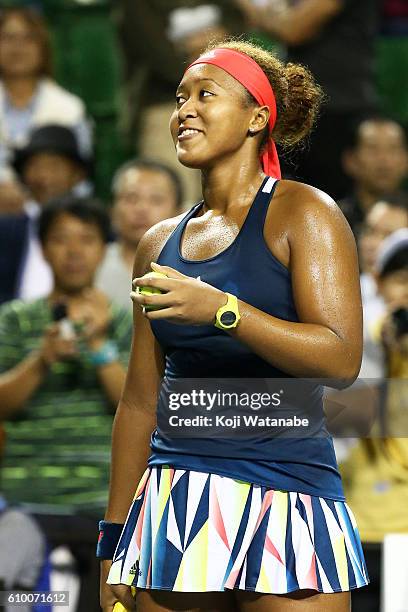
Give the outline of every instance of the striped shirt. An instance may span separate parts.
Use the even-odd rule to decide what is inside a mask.
[[[58,362],[52,365],[42,384],[23,408],[5,424],[7,437],[5,454],[1,471],[1,489],[10,503],[28,504],[33,510],[51,512],[78,512],[90,514],[101,514],[106,506],[110,463],[110,443],[114,409],[108,400],[98,379],[96,367],[92,365],[85,344],[79,343],[80,355],[74,360]],[[0,372],[4,372],[14,367],[39,346],[45,329],[52,321],[51,309],[44,298],[31,303],[25,303],[18,300],[7,303],[0,308]],[[119,351],[121,364],[127,367],[132,329],[131,313],[111,303],[112,317],[107,339],[115,342]]]

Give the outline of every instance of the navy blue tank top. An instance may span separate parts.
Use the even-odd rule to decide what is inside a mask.
[[[281,490],[292,491],[344,501],[341,479],[338,471],[332,440],[325,430],[321,387],[316,384],[310,396],[315,423],[325,435],[284,439],[269,439],[252,437],[248,439],[186,438],[163,435],[156,429],[151,436],[151,454],[148,465],[170,465],[175,468],[214,473]],[[298,318],[293,298],[290,271],[273,256],[266,243],[263,234],[267,211],[277,183],[276,179],[266,176],[234,241],[223,252],[204,260],[188,260],[181,255],[181,244],[184,231],[188,223],[202,208],[203,201],[194,206],[184,217],[166,242],[157,260],[159,264],[170,266],[185,274],[202,280],[279,319],[297,322]],[[213,326],[184,326],[161,320],[151,322],[152,330],[165,355],[165,370],[162,386],[173,379],[224,378],[292,378],[255,354],[246,346],[225,332]],[[158,410],[165,395],[160,392]]]

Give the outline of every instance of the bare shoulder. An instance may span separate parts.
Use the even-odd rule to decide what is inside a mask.
[[[164,220],[150,228],[143,236],[140,241],[136,251],[134,267],[134,275],[141,276],[150,270],[150,263],[157,260],[161,251],[171,234],[186,214],[187,210],[180,214],[180,215]]]
[[[291,217],[303,220],[306,217],[313,216],[326,217],[340,222],[345,221],[344,216],[336,202],[326,193],[317,188],[307,184],[290,180],[284,180],[280,182],[279,191],[283,203],[284,199],[288,203],[287,210]]]
[[[287,236],[289,241],[300,233],[305,234],[315,233],[337,235],[354,241],[351,230],[342,212],[336,202],[326,193],[312,186],[295,181],[287,180],[282,180],[277,187],[276,198],[276,204],[284,218],[284,222],[287,232]]]

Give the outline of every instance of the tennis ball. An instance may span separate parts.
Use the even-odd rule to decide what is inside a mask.
[[[164,292],[158,288],[147,286],[149,285],[144,285],[137,288],[137,293],[143,295],[161,294]],[[162,277],[167,278],[166,274],[158,272],[150,272],[143,276],[144,279],[154,278],[158,278]],[[147,310],[158,310],[163,307],[158,306],[146,305],[143,307]]]

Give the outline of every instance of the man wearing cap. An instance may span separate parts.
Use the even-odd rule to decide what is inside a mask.
[[[28,301],[43,296],[51,289],[51,274],[48,266],[43,258],[36,234],[36,220],[43,205],[51,199],[69,193],[77,195],[89,195],[91,188],[88,179],[91,172],[91,161],[82,154],[74,132],[66,127],[55,125],[47,125],[33,131],[27,146],[15,152],[14,166],[27,192],[27,197],[22,214],[0,216],[0,303],[18,297]]]

